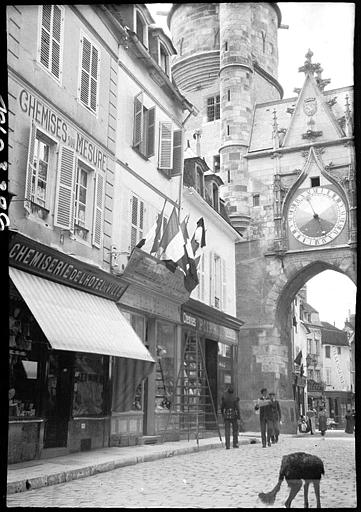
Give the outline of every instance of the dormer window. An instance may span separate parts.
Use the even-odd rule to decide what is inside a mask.
[[[212,189],[212,200],[214,209],[218,211],[219,209],[219,193],[218,186],[215,184],[213,184]]]
[[[148,46],[147,29],[147,25],[142,15],[139,11],[136,11],[136,16],[135,31],[140,42],[146,47]]]
[[[160,44],[159,57],[159,64],[163,71],[169,76],[169,56],[167,51],[162,44]]]
[[[204,192],[203,177],[203,173],[200,167],[196,166],[195,171],[195,188],[198,193],[203,197]]]

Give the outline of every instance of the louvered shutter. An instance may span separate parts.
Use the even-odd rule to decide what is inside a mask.
[[[210,252],[209,257],[209,261],[210,277],[209,281],[210,285],[209,291],[210,293],[210,297],[209,304],[214,307],[215,301],[214,299],[215,295],[215,273],[214,256],[213,252]]]
[[[147,130],[148,128],[147,139],[147,156],[150,157],[154,155],[155,137],[155,109],[154,107],[148,110],[148,125]]]
[[[100,248],[102,243],[103,229],[103,215],[104,207],[105,185],[105,175],[98,171],[96,175],[95,197],[94,204],[94,214],[93,225],[92,242],[94,246]]]
[[[145,209],[144,208],[144,202],[137,197],[132,195],[131,204],[131,231],[130,250],[132,250],[137,243],[143,238],[144,214]]]
[[[49,68],[50,58],[50,41],[51,37],[50,35],[51,27],[51,23],[52,5],[42,5],[42,23],[41,30],[40,53],[40,62],[47,68]]]
[[[134,99],[134,121],[133,142],[133,146],[136,147],[142,142],[143,138],[143,94],[141,91]]]
[[[89,40],[83,35],[82,42],[82,47],[81,70],[80,97],[80,99],[84,104],[88,106],[89,102],[89,95],[90,75],[91,53],[91,44]]]
[[[160,122],[160,131],[159,152],[159,156],[158,169],[165,169],[170,170],[172,167],[172,151],[173,147],[172,127],[172,123],[168,122]]]
[[[226,261],[223,259],[221,259],[221,265],[222,277],[221,284],[222,288],[221,289],[222,296],[221,305],[221,309],[226,312],[227,306],[226,308],[227,298],[226,278]]]
[[[91,61],[90,87],[90,107],[95,113],[97,110],[97,100],[98,78],[99,56],[98,50],[92,44]]]
[[[171,177],[172,176],[182,175],[182,148],[183,134],[182,130],[177,130],[173,132],[173,167],[170,173]]]
[[[34,171],[33,163],[34,159],[34,153],[36,134],[37,130],[35,125],[33,121],[30,127],[29,138],[28,151],[27,168],[25,186],[25,192],[24,196],[26,200],[24,202],[24,206],[25,210],[29,213],[31,212],[31,207],[30,203],[31,197],[31,190],[32,178]]]
[[[75,159],[74,150],[65,146],[61,146],[59,153],[59,160],[55,209],[54,225],[65,229],[72,230],[73,226],[74,185],[75,169]]]
[[[61,39],[62,17],[62,12],[58,6],[54,5],[53,8],[53,17],[52,36],[51,59],[51,70],[52,74],[58,78],[60,77],[60,65],[61,43]]]

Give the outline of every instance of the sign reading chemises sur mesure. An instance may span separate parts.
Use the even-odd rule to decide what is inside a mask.
[[[34,94],[23,88],[19,93],[18,99],[21,111],[28,115],[36,124],[57,139],[63,144],[71,148],[91,165],[97,167],[105,172],[107,170],[108,160],[107,156],[101,148],[93,142],[89,140],[73,125],[66,120],[52,109],[42,100],[36,97]]]
[[[129,285],[118,277],[112,276],[106,272],[39,243],[20,234],[11,232],[9,248],[9,264],[14,267],[57,282],[61,284],[69,285],[80,290],[90,292],[95,295],[118,301]]]

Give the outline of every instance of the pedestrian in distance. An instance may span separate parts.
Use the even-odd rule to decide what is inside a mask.
[[[261,391],[261,395],[257,402],[255,406],[255,410],[259,411],[260,421],[260,426],[262,442],[262,447],[265,448],[267,444],[271,447],[272,424],[272,420],[270,406],[270,401],[267,395],[267,389],[262,387]]]
[[[274,392],[270,392],[269,395],[270,403],[269,408],[270,406],[270,415],[271,437],[271,443],[277,443],[279,438],[280,430],[280,424],[282,424],[281,419],[281,410],[279,402],[276,397]]]
[[[311,435],[314,435],[314,433],[316,429],[316,418],[317,412],[314,408],[313,404],[312,404],[306,413],[307,419],[308,417],[308,422]]]
[[[323,406],[320,406],[320,408],[318,416],[319,431],[320,431],[322,437],[324,438],[326,430],[327,430],[327,413]]]
[[[346,412],[346,417],[345,415],[346,423],[345,432],[349,434],[353,434],[354,432],[354,415],[353,415],[351,410],[349,408]]]
[[[221,412],[223,417],[225,428],[225,435],[226,449],[230,449],[230,431],[232,425],[233,444],[233,448],[238,448],[238,421],[240,418],[239,399],[235,397],[233,388],[230,385],[226,390],[221,399]]]

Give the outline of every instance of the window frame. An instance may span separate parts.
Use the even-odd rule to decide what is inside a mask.
[[[94,221],[93,221],[95,206],[95,182],[96,172],[94,168],[90,166],[80,158],[76,158],[75,161],[74,188],[73,220],[73,228],[76,239],[87,244],[91,244],[91,239],[94,229]],[[77,197],[77,185],[79,168],[87,173],[87,194],[85,206],[85,225],[81,226],[77,221],[76,209]],[[87,231],[87,236],[85,239],[76,233],[76,228]]]
[[[329,345],[325,345],[325,358],[330,359],[331,359],[331,346]]]
[[[43,23],[42,25],[43,12],[44,4],[39,6],[38,17],[38,31],[37,54],[37,61],[40,65],[44,71],[56,81],[60,85],[62,84],[63,64],[64,35],[64,30],[65,10],[63,5],[51,4],[51,29],[53,25],[54,7],[58,7],[61,13],[61,21],[59,49],[59,78],[52,72],[51,68],[53,52],[52,33],[52,29],[50,33],[49,31],[50,36],[51,44],[49,44],[49,65],[47,66],[41,61],[42,37]]]
[[[146,19],[145,19],[143,14],[139,9],[135,8],[134,11],[134,32],[138,38],[139,42],[141,42],[143,46],[147,49],[149,48],[148,31],[148,25]],[[142,23],[143,29],[143,36],[141,41],[138,35],[138,15]]]
[[[206,108],[207,122],[212,122],[216,121],[220,119],[220,94],[214,94],[216,95],[208,96],[206,99]],[[210,109],[213,109],[213,113],[211,116],[210,113]],[[210,100],[214,100],[212,104],[210,104]]]
[[[167,76],[170,77],[170,56],[164,44],[160,41],[159,42],[159,65],[160,67]],[[162,57],[162,53],[164,57],[164,66],[163,68]]]
[[[89,112],[97,118],[99,111],[100,83],[100,73],[101,55],[99,46],[92,41],[94,41],[85,31],[81,30],[80,32],[79,47],[79,62],[78,85],[78,90],[77,99],[80,104]],[[91,58],[90,65],[90,69],[88,72],[84,67],[84,71],[88,74],[89,79],[88,90],[88,103],[85,103],[81,97],[82,93],[82,83],[83,67],[82,63],[83,59],[84,37],[88,40],[91,46],[90,50]],[[96,84],[96,106],[95,110],[92,109],[91,104],[91,86],[92,80],[91,71],[93,60],[93,47],[98,53],[97,73]]]
[[[149,108],[145,106],[143,90],[133,97],[133,130],[132,149],[138,153],[143,158],[147,160],[155,155],[155,142],[156,120],[156,108],[154,105]],[[137,143],[137,115],[139,115],[140,133],[140,139]],[[136,104],[137,100],[141,108],[138,111]]]

